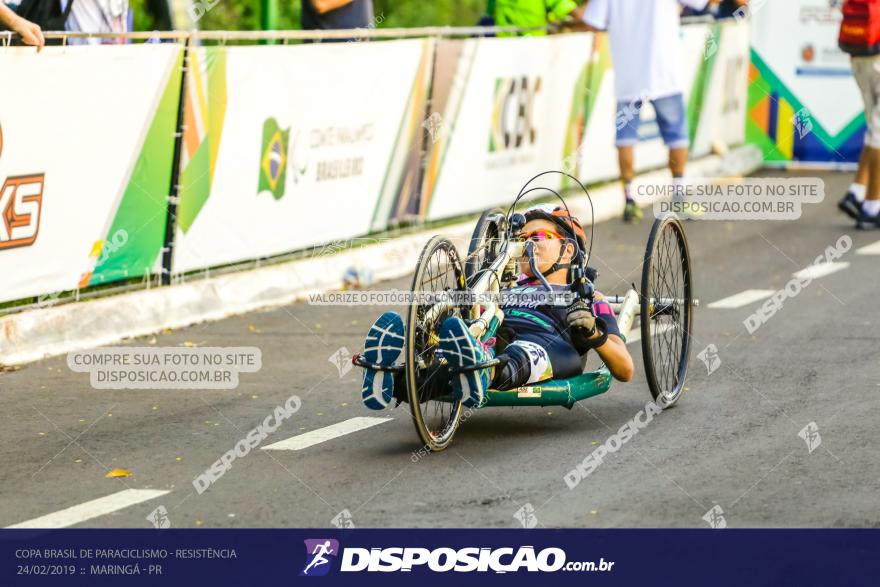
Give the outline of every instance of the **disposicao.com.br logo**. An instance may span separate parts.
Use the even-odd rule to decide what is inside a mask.
[[[410,572],[414,570],[426,569],[435,572],[485,572],[504,573],[524,571],[533,572],[578,571],[610,571],[615,563],[602,558],[598,561],[568,561],[565,551],[560,548],[551,547],[536,551],[533,546],[521,546],[516,548],[508,547],[493,548],[483,547],[467,547],[458,549],[446,547],[432,549],[417,547],[364,548],[354,547],[343,548],[339,572]],[[335,557],[339,552],[338,542],[330,539],[305,540],[308,554],[306,564],[300,576],[326,575],[331,567],[329,556]]]

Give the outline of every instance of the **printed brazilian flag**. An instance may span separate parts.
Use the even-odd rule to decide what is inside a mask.
[[[258,194],[268,190],[277,201],[284,197],[288,149],[290,129],[282,130],[274,118],[268,118],[263,124],[262,154],[259,175]]]

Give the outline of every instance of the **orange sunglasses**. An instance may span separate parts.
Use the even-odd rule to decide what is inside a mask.
[[[558,233],[551,231],[541,229],[519,234],[521,239],[528,240],[538,241],[547,240],[564,239],[564,237]]]

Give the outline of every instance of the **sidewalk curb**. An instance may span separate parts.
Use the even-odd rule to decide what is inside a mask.
[[[167,328],[178,328],[262,309],[286,305],[339,287],[343,273],[352,266],[370,271],[376,281],[399,278],[410,273],[425,242],[434,234],[441,233],[451,238],[464,256],[473,228],[473,219],[455,225],[432,229],[341,252],[203,279],[197,281],[92,300],[27,311],[0,318],[0,365],[14,365],[30,362],[76,350],[113,344],[127,338],[155,333]],[[741,147],[724,158],[710,156],[690,163],[688,176],[746,175],[761,166],[760,153],[756,161],[752,147]],[[614,183],[591,190],[596,223],[622,216],[624,204],[619,185]],[[581,196],[570,202],[574,215],[589,219],[589,207]],[[668,173],[664,170],[643,174],[639,179],[668,181]],[[646,207],[654,202],[644,201],[639,203]]]

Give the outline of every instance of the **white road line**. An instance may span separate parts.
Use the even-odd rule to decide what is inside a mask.
[[[38,529],[61,528],[67,527],[138,504],[161,496],[171,492],[166,490],[127,489],[122,491],[23,522],[9,526],[10,529]]]
[[[391,417],[380,418],[376,417],[356,417],[345,421],[299,435],[262,447],[263,450],[302,450],[311,446],[393,420]]]
[[[867,245],[856,250],[856,254],[861,255],[880,255],[880,240],[870,245]]]
[[[772,296],[775,290],[754,289],[749,289],[736,294],[708,304],[707,308],[720,309],[733,309],[741,307]]]
[[[793,274],[793,277],[800,279],[816,279],[836,272],[847,268],[851,264],[848,262],[822,262],[824,263],[815,264]]]
[[[634,330],[631,335],[626,339],[626,344],[634,343],[641,340],[641,329],[639,328]],[[671,329],[673,325],[665,324],[658,328],[656,325],[652,325],[652,334],[659,334],[667,331]]]

